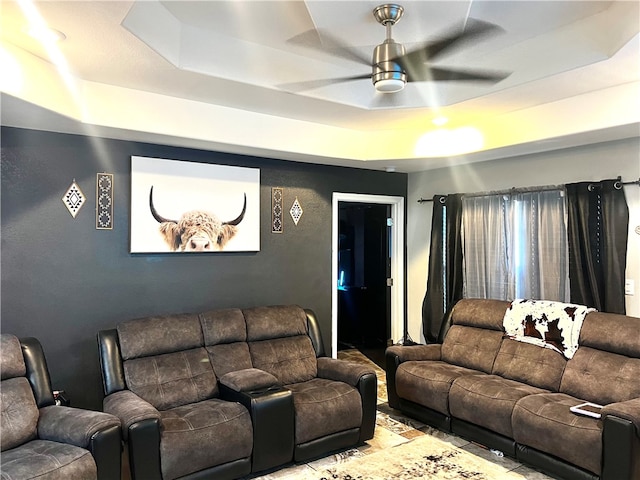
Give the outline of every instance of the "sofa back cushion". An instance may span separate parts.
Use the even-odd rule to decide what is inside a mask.
[[[497,353],[502,341],[502,321],[507,308],[510,304],[504,301],[487,299],[462,299],[455,304],[451,316],[451,325],[443,341],[441,350],[443,361],[475,370],[491,373]]]
[[[592,312],[585,317],[580,334],[580,345],[573,358],[567,362],[560,387],[560,391],[582,399],[602,404],[624,401],[640,396],[640,334],[640,318],[608,313]]]
[[[149,317],[131,320],[120,323],[117,327],[121,353],[123,360],[180,351],[204,346],[199,318],[197,314],[177,314],[172,315]]]
[[[18,377],[24,377],[26,374],[26,367],[19,340],[15,335],[9,334],[0,334],[0,376],[2,380]]]
[[[517,381],[540,388],[556,392],[558,391],[567,360],[560,354],[552,350],[535,345],[521,342],[507,338],[503,340],[495,360],[492,373],[499,376]]]
[[[506,301],[490,299],[462,299],[456,303],[452,312],[452,324],[470,326],[490,330],[503,331],[503,321],[505,313],[511,304],[510,302]]]
[[[276,338],[299,336],[308,336],[307,325],[307,319],[305,311],[300,307],[293,305],[288,305],[284,306],[267,306],[250,308],[242,310],[246,322],[247,336],[247,340],[251,342]]]
[[[307,331],[307,317],[303,309],[297,306],[272,306],[268,307],[259,307],[243,310],[247,328],[247,339],[253,367],[266,371],[276,377],[280,383],[285,385],[307,381],[317,376],[317,363],[315,351]]]
[[[204,345],[200,320],[198,314],[181,314],[165,316],[150,317],[123,322],[117,326],[126,383],[129,389],[160,410],[164,410],[214,397],[218,395],[217,380]]]
[[[441,348],[442,360],[448,363],[476,370],[482,371],[486,373],[491,373],[495,359],[502,341],[502,332],[498,331],[460,325],[452,325],[448,331]]]
[[[640,318],[610,313],[592,312],[587,315],[583,323],[580,333],[579,345],[585,346],[626,356],[636,358],[640,358]]]
[[[247,328],[242,310],[235,308],[214,310],[204,312],[199,315],[205,345],[210,346],[240,342],[246,342],[247,338]]]
[[[1,334],[0,339],[0,370],[2,380],[0,386],[0,450],[4,451],[20,445],[36,437],[37,425],[39,414],[31,386],[26,377],[26,369],[20,343],[16,336],[9,334]]]
[[[605,405],[611,403],[629,400],[640,396],[640,359],[583,346],[580,346],[572,359],[568,361],[561,382],[560,391],[577,398]]]
[[[203,332],[204,342],[216,376],[220,378],[229,372],[252,368],[252,364],[247,341],[247,328],[243,313],[240,309],[223,309],[205,312],[199,315]]]
[[[1,382],[0,391],[1,421],[0,425],[2,433],[0,438],[1,452],[10,449],[36,438],[37,425],[39,413],[31,387],[26,377],[15,377]]]
[[[179,406],[197,402],[218,396],[217,379],[212,368],[207,351],[204,347],[181,351],[132,359],[124,362],[124,372],[128,388],[142,398],[150,403],[159,410],[165,410]]]
[[[317,361],[311,341],[308,336],[290,337],[248,343],[254,368],[263,370],[275,376],[281,384],[286,385],[308,381],[317,376]]]

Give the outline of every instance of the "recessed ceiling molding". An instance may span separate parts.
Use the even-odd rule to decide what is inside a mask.
[[[135,1],[122,22],[122,26],[163,57],[175,65],[179,65],[182,24],[160,3],[153,0],[147,1]]]
[[[469,52],[481,54],[480,64],[495,50],[496,58],[507,51],[511,56],[534,46],[531,37],[549,34],[564,45],[557,49],[569,53],[576,42],[584,51],[577,56],[589,64],[571,71],[569,63],[562,72],[547,72],[544,60],[539,70],[528,72],[531,58],[545,59],[543,54],[521,55],[512,85],[493,91],[477,86],[448,86],[423,82],[391,95],[376,95],[370,79],[344,87],[319,88],[316,97],[292,94],[269,87],[264,65],[254,60],[266,52],[265,60],[292,58],[287,71],[282,63],[272,63],[271,79],[292,76],[291,70],[303,69],[296,74],[316,76],[310,69],[331,69],[327,78],[358,65],[317,55],[303,62],[300,49],[289,48],[283,43],[292,33],[309,27],[332,28],[347,44],[368,52],[380,40],[379,27],[368,11],[362,13],[362,2],[341,2],[341,10],[348,18],[338,17],[326,2],[281,2],[288,15],[295,10],[293,23],[282,22],[282,29],[273,27],[279,17],[263,3],[237,1],[209,2],[73,2],[42,2],[38,4],[46,20],[69,35],[59,48],[68,58],[74,81],[66,83],[39,44],[23,34],[19,8],[9,1],[2,17],[1,72],[9,65],[15,74],[11,82],[3,82],[2,125],[83,134],[293,160],[383,170],[391,164],[402,173],[566,147],[639,136],[640,109],[629,108],[640,103],[639,39],[637,21],[626,20],[618,32],[617,23],[640,9],[638,2],[518,2],[518,9],[505,13],[492,2],[473,2],[483,19],[515,26],[514,37],[491,44],[496,48],[477,45],[445,59],[457,62]],[[422,158],[413,149],[437,113],[448,116],[447,129],[472,126],[481,132],[485,142],[481,151],[448,157]],[[206,38],[229,39],[239,50],[230,49],[239,58],[227,77],[193,72],[210,67],[181,49],[201,43],[200,56],[207,51]],[[448,19],[459,18],[458,10],[447,2],[410,2],[417,13],[401,21],[416,42],[450,23],[427,14],[432,5]],[[155,51],[122,27],[132,28],[145,24],[141,37],[161,37]],[[548,18],[549,25],[523,18],[520,9],[538,13],[535,19]],[[269,12],[263,29],[256,30],[262,12]],[[458,97],[474,97],[466,102],[446,104]],[[562,41],[559,30],[575,36]],[[511,50],[511,38],[517,39],[518,48]],[[541,73],[547,77],[530,80]],[[207,25],[215,25],[207,35]]]

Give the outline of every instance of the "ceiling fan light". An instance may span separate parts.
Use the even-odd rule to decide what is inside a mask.
[[[401,90],[405,87],[405,83],[402,79],[392,78],[387,79],[382,79],[375,82],[375,88],[377,92],[384,93],[393,93],[397,92]]]

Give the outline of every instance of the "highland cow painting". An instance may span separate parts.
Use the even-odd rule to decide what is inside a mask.
[[[260,247],[259,203],[260,173],[258,169],[133,156],[131,166],[131,228],[130,253],[193,253],[259,251]]]

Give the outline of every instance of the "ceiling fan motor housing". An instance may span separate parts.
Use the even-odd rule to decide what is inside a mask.
[[[373,11],[374,18],[387,29],[387,37],[385,41],[374,49],[372,64],[372,81],[376,90],[383,93],[393,93],[403,89],[407,81],[407,76],[399,64],[389,60],[405,55],[405,50],[403,45],[395,42],[391,37],[391,28],[402,16],[404,11],[403,7],[397,4],[384,4],[375,8]]]
[[[407,81],[406,74],[398,63],[388,60],[394,58],[401,57],[405,52],[404,46],[390,39],[386,39],[385,42],[379,45],[374,49],[372,65],[372,81],[377,91],[385,93],[391,93],[401,90],[405,85]]]

